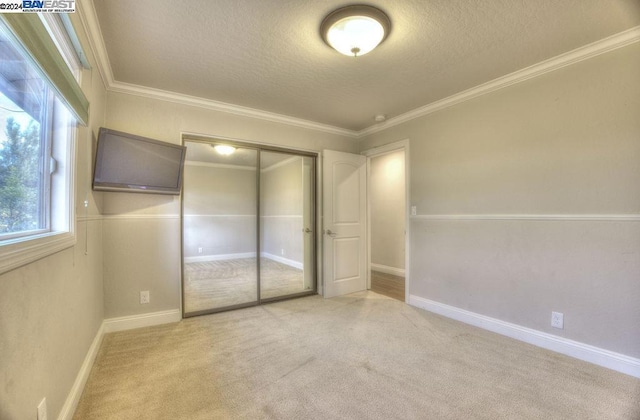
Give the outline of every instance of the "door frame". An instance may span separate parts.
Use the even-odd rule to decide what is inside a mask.
[[[371,180],[370,179],[371,159],[375,157],[383,155],[400,150],[404,151],[405,181],[405,303],[409,303],[410,277],[410,231],[410,211],[411,207],[410,192],[410,166],[409,157],[410,139],[405,139],[362,151],[361,154],[367,157],[367,191],[366,195],[367,205],[367,259],[366,263],[367,267],[367,289],[371,289],[371,216],[370,193]]]

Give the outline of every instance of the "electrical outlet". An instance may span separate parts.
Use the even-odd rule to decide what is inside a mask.
[[[281,249],[281,255],[285,256],[283,255],[285,255],[285,250],[283,249]]]
[[[411,214],[412,216],[416,216],[417,214],[417,206],[411,206]]]
[[[198,254],[202,254],[203,253],[203,249],[202,247],[198,247]]]
[[[39,405],[37,407],[37,420],[47,420],[47,411],[46,398],[43,398]]]
[[[150,303],[150,295],[149,291],[141,291],[140,294],[140,304],[146,304]]]
[[[563,329],[563,313],[556,312],[552,312],[551,322],[551,326],[554,328]]]

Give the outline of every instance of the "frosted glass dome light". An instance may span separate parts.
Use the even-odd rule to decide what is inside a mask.
[[[232,146],[226,145],[214,145],[214,150],[218,153],[226,156],[230,155],[235,152],[236,148]]]
[[[391,26],[389,19],[382,11],[371,6],[361,5],[354,5],[335,10],[324,19],[321,25],[321,33],[325,42],[342,54],[355,57],[363,55],[371,51],[387,37]]]

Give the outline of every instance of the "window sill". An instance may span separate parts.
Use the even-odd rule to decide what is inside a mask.
[[[17,240],[6,241],[7,243],[0,245],[0,274],[2,274],[71,247],[75,245],[76,241],[76,235],[72,232],[53,232],[21,239]]]

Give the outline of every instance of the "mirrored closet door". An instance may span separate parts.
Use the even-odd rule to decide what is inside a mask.
[[[208,143],[188,142],[183,182],[183,306],[185,314],[196,314],[219,308],[236,307],[257,302],[258,296],[256,261],[257,231],[257,190],[256,186],[258,151],[237,147],[232,155],[221,155]]]
[[[316,156],[301,154],[290,150],[269,149],[238,144],[212,142],[207,140],[196,139],[183,142],[187,147],[182,198],[183,312],[185,317],[256,305],[264,302],[316,293],[315,222],[315,174]]]
[[[266,300],[313,291],[313,227],[314,229],[311,194],[313,189],[313,158],[301,156],[267,151],[262,151],[261,155],[260,194],[260,247],[261,251],[260,268],[260,281],[261,299]]]

